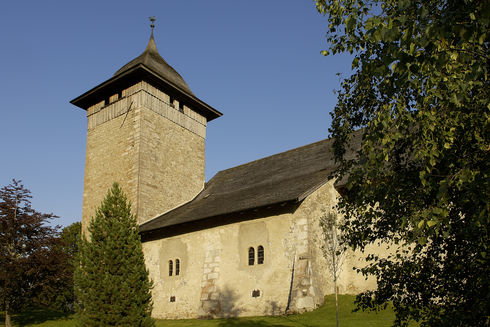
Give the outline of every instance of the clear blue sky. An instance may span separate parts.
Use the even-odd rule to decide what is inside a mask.
[[[81,218],[86,128],[85,112],[70,104],[70,100],[109,78],[118,69],[143,51],[149,38],[148,16],[157,16],[155,37],[160,54],[182,75],[196,95],[222,112],[224,116],[208,124],[206,179],[211,178],[217,171],[326,138],[330,124],[329,113],[337,102],[333,90],[339,88],[340,80],[336,73],[348,76],[351,65],[347,56],[323,57],[319,52],[327,47],[325,36],[327,25],[326,18],[316,13],[314,1],[304,0],[271,1],[259,0],[240,1],[218,0],[117,1],[111,0],[58,1],[45,0],[41,1],[5,1],[0,12],[0,112],[0,185],[7,185],[12,178],[20,179],[32,191],[34,208],[43,212],[52,212],[61,217],[57,223],[67,225]]]

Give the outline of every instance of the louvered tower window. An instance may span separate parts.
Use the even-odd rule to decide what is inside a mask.
[[[168,263],[169,267],[169,276],[172,276],[173,274],[173,261],[171,260],[170,259]]]

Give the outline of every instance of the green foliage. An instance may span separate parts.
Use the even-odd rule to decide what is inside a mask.
[[[73,279],[75,268],[78,264],[78,245],[80,241],[81,231],[81,222],[76,222],[62,229],[59,239],[59,243],[57,246],[56,251],[61,253],[60,256],[62,259],[57,267],[57,278],[56,283],[52,283],[52,287],[43,289],[43,291],[38,297],[39,301],[38,302],[52,309],[67,312],[73,312],[75,299]]]
[[[41,289],[52,287],[55,281],[59,276],[56,269],[62,259],[56,249],[57,243],[58,227],[51,227],[47,225],[51,219],[56,218],[53,214],[42,214],[33,209],[30,202],[31,194],[19,181],[13,180],[11,184],[0,188],[0,302],[6,314],[6,325],[9,326],[10,320],[10,313],[22,308],[31,303],[32,299],[37,296]]]
[[[320,217],[319,222],[323,237],[321,244],[322,253],[325,258],[333,280],[335,285],[340,273],[346,249],[342,237],[339,233],[339,229],[340,221],[337,214],[332,212],[324,212],[322,216]],[[335,286],[334,291],[336,290],[336,284]]]
[[[356,55],[352,63],[353,75],[343,81],[330,132],[336,139],[335,145],[336,157],[342,163],[336,177],[349,176],[348,189],[339,206],[345,215],[344,235],[352,247],[363,250],[367,245],[382,241],[392,243],[392,256],[388,258],[368,257],[370,264],[359,271],[376,276],[379,290],[362,294],[357,298],[360,308],[377,309],[392,300],[397,315],[396,326],[403,326],[410,318],[420,321],[422,326],[483,326],[490,315],[489,262],[490,136],[490,101],[489,68],[490,2],[473,0],[383,0],[317,0],[317,9],[328,18],[330,53],[350,52]],[[362,136],[361,144],[356,157],[343,156],[353,143],[352,135]]]
[[[81,234],[81,222],[75,222],[68,226],[63,229],[60,236],[62,243],[63,251],[68,254],[71,259],[71,263],[73,264],[77,261],[77,257],[79,250],[78,251]]]
[[[75,274],[75,290],[77,298],[77,309],[80,325],[85,327],[96,326],[154,326],[154,322],[150,316],[152,304],[150,290],[152,286],[145,266],[141,242],[135,217],[131,213],[131,207],[120,187],[115,183],[110,190],[98,209],[88,228],[89,240],[82,238],[79,249],[80,265]]]

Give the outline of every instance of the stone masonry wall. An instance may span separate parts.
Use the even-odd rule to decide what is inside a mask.
[[[139,152],[138,212],[138,221],[142,222],[184,203],[190,200],[198,194],[204,186],[205,148],[205,140],[201,137],[167,119],[163,118],[157,113],[143,107],[141,114],[141,136]]]
[[[109,189],[114,182],[118,182],[134,206],[137,205],[137,183],[138,161],[137,154],[139,146],[139,128],[140,124],[139,113],[140,109],[135,109],[126,116],[119,116],[93,129],[89,129],[87,134],[86,155],[82,216],[82,227],[85,232],[88,227],[89,221],[95,214],[95,210],[100,204]]]
[[[330,211],[335,213],[335,208],[339,195],[333,186],[332,180],[308,197],[305,201],[310,209],[309,216],[310,235],[309,236],[310,251],[312,260],[312,270],[314,273],[313,283],[319,294],[334,294],[334,287],[332,273],[329,269],[327,262],[323,255],[321,248],[323,241],[322,229],[319,224],[319,218],[325,213]],[[366,278],[356,272],[353,267],[363,267],[366,263],[364,259],[368,252],[383,255],[387,252],[386,247],[381,246],[367,246],[365,253],[355,252],[351,250],[346,251],[342,260],[337,285],[340,294],[357,294],[364,291],[376,288],[376,282],[374,278]],[[341,214],[337,218],[342,219]]]
[[[109,98],[110,104],[102,101],[87,109],[88,124],[82,217],[82,226],[85,231],[91,218],[114,181],[119,183],[133,205],[133,212],[137,214],[138,222],[142,222],[181,204],[195,196],[202,189],[204,182],[204,151],[206,124],[206,119],[186,106],[180,110],[178,103],[170,104],[168,95],[145,82],[141,82],[121,92],[121,99],[117,94]]]
[[[222,311],[220,300],[220,293],[217,285],[220,275],[220,266],[221,258],[219,249],[206,251],[202,275],[201,288],[201,308],[197,311],[201,318],[206,318],[215,316],[220,314]]]
[[[281,314],[285,313],[290,290],[291,272],[291,256],[284,247],[284,239],[289,237],[292,215],[287,213],[274,216],[226,225],[143,243],[143,247],[146,263],[150,273],[150,278],[154,281],[153,296],[153,316],[158,318],[173,319],[226,317]],[[260,244],[265,248],[264,264],[248,266],[248,247],[257,248]],[[181,261],[185,268],[179,276],[168,276],[168,261],[173,258],[186,258]],[[175,297],[174,302],[170,300],[171,295]]]
[[[300,312],[313,310],[324,302],[324,295],[333,293],[332,279],[320,249],[321,232],[317,221],[324,210],[334,208],[338,195],[331,181],[320,187],[305,199],[294,212],[279,214],[187,233],[143,243],[143,248],[150,277],[154,282],[153,297],[154,304],[153,317],[168,319],[203,318],[246,316],[279,315],[288,312]],[[366,280],[352,270],[353,265],[363,264],[362,254],[349,252],[345,261],[339,283],[341,293],[353,294],[376,286],[373,280]],[[265,246],[265,264],[248,266],[248,248],[253,246],[256,250],[259,245]],[[173,258],[181,258],[184,269],[180,276],[168,276],[168,261]],[[169,301],[172,295],[175,301]]]

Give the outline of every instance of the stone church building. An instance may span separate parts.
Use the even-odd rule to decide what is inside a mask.
[[[184,80],[159,54],[152,34],[147,46],[142,54],[119,69],[112,77],[70,102],[86,111],[88,122],[82,224],[84,229],[113,182],[118,182],[129,198],[139,223],[146,263],[153,283],[153,316],[159,318],[185,318],[271,315],[311,310],[323,303],[325,295],[333,293],[332,278],[322,255],[319,219],[323,212],[332,210],[339,196],[340,184],[327,178],[335,167],[329,139],[294,149],[219,172],[206,183],[204,174],[206,129],[209,122],[220,117],[222,113],[203,101],[194,94]],[[374,282],[356,274],[351,267],[362,264],[359,254],[347,253],[338,285],[341,293],[355,293],[375,286]]]

